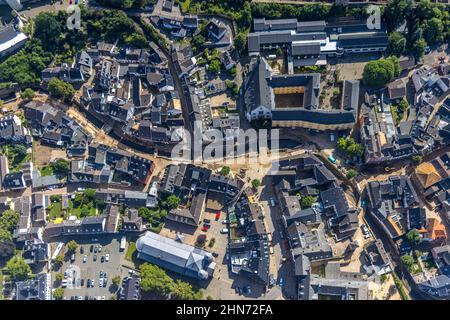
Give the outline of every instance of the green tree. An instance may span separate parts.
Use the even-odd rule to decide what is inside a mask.
[[[192,42],[192,46],[196,48],[196,50],[200,50],[201,47],[205,44],[206,40],[204,36],[200,34],[194,36]]]
[[[422,57],[424,56],[427,45],[427,44],[424,38],[420,38],[414,42],[411,47],[411,50],[413,54],[417,57]]]
[[[31,88],[27,88],[19,94],[23,100],[32,100],[34,98],[35,94],[34,90],[32,90]]]
[[[121,282],[121,277],[118,275],[112,278],[112,282],[117,289],[120,286]]]
[[[382,58],[382,59],[371,61],[365,65],[363,72],[363,80],[366,85],[373,87],[381,87],[385,85],[393,79],[396,73],[399,69],[399,66],[397,66],[398,62],[393,59],[385,58],[387,59]]]
[[[40,12],[36,17],[34,21],[34,31],[33,36],[40,40],[42,44],[45,49],[51,51],[55,49],[58,45],[60,41],[60,37],[62,32],[62,28],[60,23],[57,19],[55,13],[45,12]]]
[[[21,256],[13,256],[6,264],[6,268],[13,279],[19,281],[28,279],[31,276],[32,272],[30,267]]]
[[[83,193],[84,200],[82,201],[85,203],[94,202],[96,199],[96,190],[94,189],[89,188],[89,189],[84,190]]]
[[[14,211],[9,209],[9,210],[4,211],[2,215],[0,217],[0,229],[7,230],[5,231],[13,232],[17,225],[19,221],[20,216],[19,213],[15,212]]]
[[[412,246],[415,246],[419,244],[421,240],[420,234],[417,229],[411,229],[406,235],[406,237],[409,243],[411,243]]]
[[[12,233],[4,229],[0,228],[0,257],[2,258],[6,258],[14,254],[15,250],[15,244],[13,241]]]
[[[68,242],[67,245],[68,250],[70,253],[74,253],[78,247],[78,245],[75,240],[72,240]]]
[[[180,202],[180,198],[175,195],[170,195],[166,200],[167,206],[172,209],[178,207]]]
[[[391,32],[389,36],[389,39],[388,52],[393,55],[398,56],[402,55],[405,51],[407,42],[406,39],[401,33],[397,32]]]
[[[220,72],[221,68],[221,62],[217,59],[212,59],[209,64],[208,67],[208,72],[214,73],[216,74]]]
[[[53,266],[55,270],[59,270],[63,264],[64,262],[64,256],[61,254],[60,254],[54,259]]]
[[[416,155],[412,157],[413,162],[415,165],[419,165],[422,162],[423,158],[423,157],[419,155]]]
[[[231,171],[230,167],[226,166],[223,166],[220,172],[220,174],[224,176],[228,176],[229,175]]]
[[[410,255],[403,255],[401,258],[401,262],[411,271],[412,268],[414,264],[414,260],[412,256]]]
[[[56,288],[53,292],[52,294],[54,299],[57,300],[61,300],[64,296],[64,289],[62,288]]]
[[[173,283],[171,295],[174,299],[179,300],[199,300],[203,297],[201,291],[194,291],[192,287],[189,283],[179,280],[178,280]]]
[[[51,95],[57,98],[63,98],[66,102],[70,101],[73,97],[75,93],[75,90],[72,85],[64,81],[58,79],[58,78],[52,77],[54,78],[51,78],[48,84],[48,89]]]
[[[338,139],[337,144],[339,150],[346,152],[348,143],[348,140],[346,138],[342,137]]]
[[[305,196],[301,198],[301,205],[302,209],[309,208],[310,208],[315,201],[315,198],[312,196]]]
[[[253,179],[251,183],[253,188],[255,188],[255,189],[261,186],[261,181],[257,179]]]
[[[141,280],[140,284],[141,288],[144,292],[153,292],[158,294],[162,296],[167,296],[172,290],[173,284],[173,280],[166,273],[163,269],[157,266],[147,263],[145,263],[140,266],[140,272]]]
[[[357,171],[353,169],[349,169],[346,174],[346,177],[349,179],[351,179],[357,176],[358,174],[358,172]]]
[[[437,18],[433,18],[424,22],[423,31],[423,36],[427,43],[432,44],[439,42],[442,42],[444,38],[444,26],[441,20]]]
[[[144,48],[148,45],[148,41],[144,35],[136,33],[137,34],[132,34],[125,37],[124,41],[126,45],[131,46],[137,48]]]
[[[234,40],[234,45],[236,49],[240,54],[244,53],[247,43],[247,33],[245,32],[242,32],[238,33]]]
[[[63,279],[63,275],[62,273],[58,273],[55,275],[55,279],[57,283],[61,283]]]
[[[419,250],[414,250],[414,256],[417,260],[418,259],[423,255],[423,252]]]
[[[58,159],[53,163],[52,164],[52,168],[54,173],[60,175],[64,175],[68,173],[70,166],[70,162],[64,159]]]

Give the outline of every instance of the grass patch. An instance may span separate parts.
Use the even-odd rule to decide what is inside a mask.
[[[50,219],[53,220],[57,218],[61,217],[61,213],[62,203],[60,202],[54,202],[56,203],[52,203],[50,207]]]
[[[52,166],[49,165],[49,166],[42,167],[40,170],[41,176],[49,176],[53,175],[53,170]]]
[[[394,282],[397,288],[402,299],[403,300],[411,300],[411,298],[405,288],[402,282],[398,277],[395,272],[393,272],[393,276]]]
[[[134,256],[136,252],[136,243],[134,242],[129,242],[129,243],[125,256],[125,258],[127,261],[134,262]]]

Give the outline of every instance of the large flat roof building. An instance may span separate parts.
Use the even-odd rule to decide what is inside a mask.
[[[210,253],[192,246],[181,243],[169,238],[164,237],[152,232],[146,232],[146,234],[138,239],[136,243],[136,247],[138,252],[138,258],[149,262],[174,272],[190,277],[202,280],[205,280],[212,276],[216,265]]]
[[[264,18],[254,19],[254,32],[249,33],[248,38],[248,47],[250,55],[259,55],[261,51],[270,51],[281,47],[287,49],[288,54],[292,59],[293,66],[316,65],[325,65],[327,57],[340,56],[349,53],[380,52],[385,51],[388,45],[388,37],[385,26],[382,24],[380,29],[369,29],[365,20],[345,19],[338,19],[332,22],[318,21],[299,21],[296,19],[285,19],[267,20]]]
[[[245,102],[246,106],[246,116],[249,121],[266,120],[271,119],[273,127],[300,127],[319,130],[343,130],[350,129],[355,125],[359,101],[359,80],[349,80],[344,82],[342,103],[339,109],[322,109],[319,104],[320,88],[320,73],[314,73],[283,75],[274,75],[266,59],[259,57],[246,84]]]

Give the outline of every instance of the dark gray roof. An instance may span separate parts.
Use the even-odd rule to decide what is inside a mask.
[[[296,56],[297,55],[319,55],[321,51],[321,47],[320,43],[316,42],[313,42],[309,43],[292,43],[292,55]]]

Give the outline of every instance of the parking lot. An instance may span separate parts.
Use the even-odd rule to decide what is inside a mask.
[[[109,300],[114,291],[112,284],[112,278],[118,275],[122,277],[127,275],[128,270],[121,267],[124,252],[120,250],[120,237],[107,237],[103,236],[101,239],[97,238],[91,238],[80,241],[77,238],[78,247],[76,251],[74,260],[66,261],[58,272],[63,273],[66,284],[64,297],[69,300],[73,296],[85,298],[88,297],[95,297],[95,299]],[[103,276],[99,277],[102,271]]]

